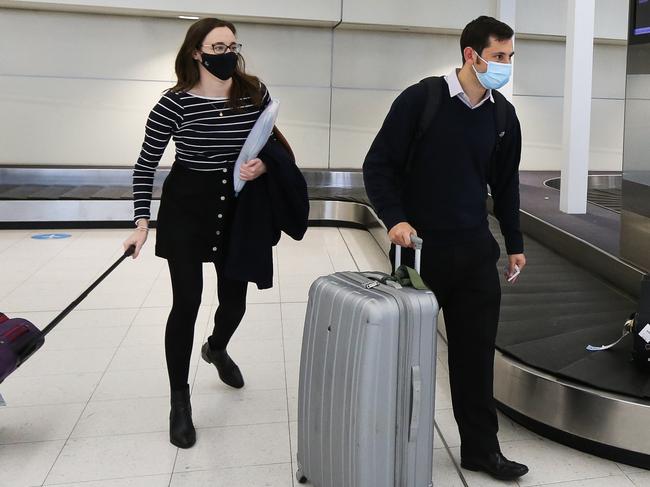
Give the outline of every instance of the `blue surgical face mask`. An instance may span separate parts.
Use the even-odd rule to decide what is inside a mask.
[[[512,65],[508,63],[501,63],[489,61],[485,61],[477,52],[477,56],[488,65],[487,71],[483,73],[477,71],[473,65],[473,68],[481,85],[487,89],[499,89],[508,83],[512,72]]]

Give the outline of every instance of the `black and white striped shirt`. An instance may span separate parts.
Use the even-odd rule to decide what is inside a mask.
[[[196,171],[213,171],[232,168],[247,137],[262,111],[270,101],[270,96],[266,87],[262,85],[263,98],[261,106],[253,105],[250,98],[242,98],[242,106],[237,111],[228,107],[226,98],[209,98],[185,92],[166,92],[150,113],[145,129],[145,136],[140,155],[135,165],[133,176],[134,222],[143,217],[149,219],[154,177],[156,168],[171,137],[175,141],[176,151],[174,163]]]

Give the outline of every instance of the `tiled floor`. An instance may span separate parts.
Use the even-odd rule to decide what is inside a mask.
[[[312,228],[300,244],[283,238],[276,252],[276,288],[261,293],[251,287],[247,314],[229,349],[243,370],[248,385],[241,391],[230,390],[220,383],[214,370],[199,360],[198,348],[207,334],[216,303],[214,269],[206,265],[204,275],[204,295],[198,320],[191,374],[194,415],[199,441],[193,449],[179,451],[167,442],[168,391],[162,339],[171,296],[166,262],[153,256],[153,235],[140,259],[127,261],[49,336],[45,347],[0,387],[8,406],[0,408],[0,487],[55,485],[70,487],[285,487],[294,486],[298,369],[303,317],[309,284],[320,275],[342,270],[386,269],[383,256],[367,233],[350,229]],[[29,231],[0,231],[0,310],[43,326],[119,255],[124,230],[71,231],[72,237],[64,240],[33,240]],[[500,436],[505,454],[529,464],[532,472],[517,483],[498,483],[484,475],[458,470],[459,440],[451,409],[444,342],[440,339],[433,482],[438,487],[506,485],[572,487],[617,487],[650,486],[650,473],[573,451],[531,433],[502,416]]]

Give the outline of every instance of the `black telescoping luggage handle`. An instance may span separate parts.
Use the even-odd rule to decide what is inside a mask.
[[[96,286],[100,284],[106,277],[128,257],[134,254],[135,250],[135,245],[131,245],[117,261],[108,269],[76,299],[57,316],[43,329],[41,333],[43,337],[49,333],[57,325],[80,303],[94,290]]]

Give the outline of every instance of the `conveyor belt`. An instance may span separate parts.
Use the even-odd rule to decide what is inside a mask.
[[[615,289],[594,275],[577,267],[568,260],[545,248],[528,237],[525,243],[528,264],[516,284],[512,285],[506,283],[502,285],[502,303],[497,348],[502,352],[530,366],[557,376],[604,390],[639,398],[650,398],[650,376],[637,370],[631,360],[631,340],[630,336],[610,351],[588,352],[585,348],[588,344],[599,345],[610,343],[620,337],[623,324],[636,307],[636,301]],[[496,221],[491,220],[492,229],[503,250],[503,239],[498,233]],[[506,266],[507,259],[503,254],[499,264],[500,270]]]

